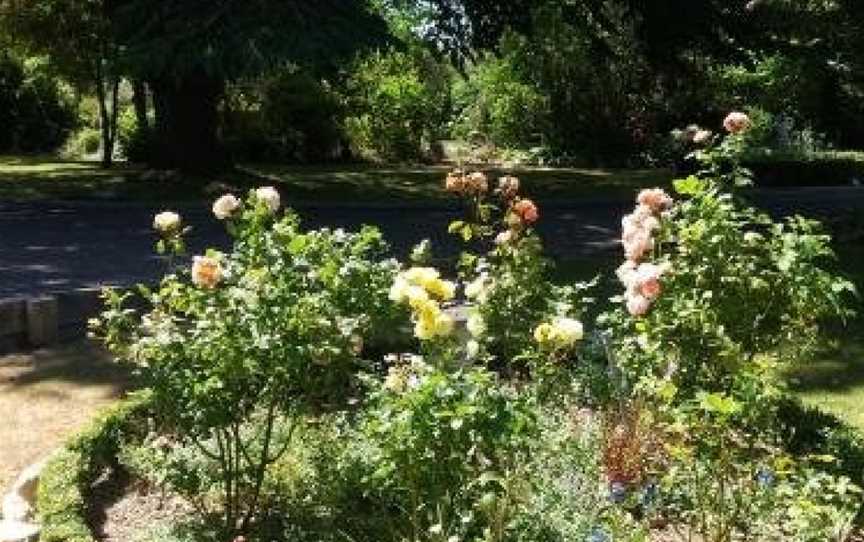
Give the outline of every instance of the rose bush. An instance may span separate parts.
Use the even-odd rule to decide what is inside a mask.
[[[591,283],[555,284],[535,226],[544,214],[537,203],[521,196],[521,182],[511,175],[494,181],[482,172],[453,171],[444,180],[444,189],[463,200],[468,215],[448,227],[467,244],[452,277],[432,265],[432,246],[424,241],[411,252],[411,265],[385,259],[381,235],[369,227],[354,234],[328,230],[303,231],[274,188],[255,189],[243,200],[227,194],[213,203],[213,212],[234,238],[232,251],[197,254],[187,267],[171,260],[168,274],[156,289],[141,288],[150,307],[141,318],[125,306],[131,294],[107,293],[108,309],[92,328],[118,355],[134,364],[153,394],[160,433],[124,455],[128,461],[210,511],[222,512],[225,535],[258,535],[260,539],[425,541],[436,542],[708,540],[712,542],[844,540],[861,506],[861,492],[830,456],[807,456],[792,445],[777,415],[786,397],[782,368],[806,358],[826,321],[848,318],[853,285],[832,271],[833,250],[818,224],[798,217],[776,221],[748,206],[737,191],[749,178],[738,162],[751,123],[744,114],[731,114],[725,122],[725,138],[694,127],[688,140],[703,168],[696,175],[673,182],[674,194],[659,188],[638,192],[633,211],[622,218],[622,263],[615,273],[620,290],[594,322],[588,316]],[[177,213],[163,213],[154,220],[161,251],[178,258],[186,232]],[[388,353],[366,361],[367,346],[402,331],[411,336],[411,352]]]
[[[164,430],[176,446],[194,445],[219,474],[221,495],[217,510],[222,513],[225,532],[244,531],[262,506],[260,492],[267,468],[289,449],[291,430],[281,431],[280,427],[301,423],[303,414],[335,407],[357,392],[354,375],[363,364],[363,343],[388,329],[400,311],[386,298],[397,269],[395,262],[382,257],[385,247],[378,231],[370,227],[351,234],[338,230],[301,231],[297,216],[289,210],[278,216],[280,200],[275,188],[254,190],[244,202],[223,196],[213,210],[217,218],[224,219],[235,241],[231,253],[212,252],[194,258],[190,272],[182,269],[167,275],[155,289],[140,288],[150,308],[142,316],[125,307],[132,294],[107,293],[108,310],[91,327],[116,355],[134,365],[144,384],[153,389],[158,418],[165,422]],[[180,216],[160,214],[156,221],[161,235],[180,235]]]

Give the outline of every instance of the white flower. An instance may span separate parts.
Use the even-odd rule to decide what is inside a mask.
[[[153,228],[157,231],[163,234],[173,233],[179,231],[181,223],[181,218],[176,212],[170,211],[164,211],[154,216]]]
[[[486,326],[484,320],[480,314],[475,312],[470,315],[469,316],[466,323],[466,327],[470,334],[475,337],[481,336],[486,330]]]
[[[480,347],[479,343],[475,340],[469,340],[466,344],[466,354],[469,359],[474,359],[479,353]]]
[[[255,197],[266,204],[271,213],[275,213],[281,207],[281,200],[278,191],[272,187],[262,187],[255,190]]]
[[[476,279],[469,283],[465,287],[465,296],[469,299],[474,299],[479,297],[483,292],[486,288],[487,284],[487,275],[479,275]]]
[[[232,194],[225,194],[216,200],[213,205],[212,210],[217,219],[224,220],[231,217],[235,211],[239,209],[241,204],[240,200]]]
[[[561,345],[569,347],[573,345],[578,341],[583,339],[584,335],[584,330],[583,325],[580,321],[570,318],[563,317],[555,320],[553,324],[556,330],[558,339]]]

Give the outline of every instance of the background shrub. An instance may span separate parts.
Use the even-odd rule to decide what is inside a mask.
[[[345,120],[345,126],[353,149],[357,155],[375,159],[402,161],[422,159],[427,153],[433,141],[442,135],[450,106],[449,75],[448,70],[423,49],[411,48],[407,52],[393,50],[375,53],[358,61],[347,82],[347,97],[350,114]]]
[[[452,135],[467,140],[479,139],[488,141],[499,147],[524,148],[541,144],[549,123],[548,99],[528,80],[518,70],[510,56],[501,57],[489,54],[471,68],[466,78],[456,79],[453,90],[453,108]]]
[[[235,85],[229,91],[225,110],[226,142],[235,159],[242,161],[319,162],[341,158],[343,135],[339,124],[342,110],[339,97],[328,84],[308,72],[294,68],[286,68],[268,74],[260,78]]]
[[[53,151],[61,145],[76,122],[74,111],[68,100],[63,94],[58,81],[41,72],[37,66],[28,71],[21,63],[9,56],[1,56],[0,64],[0,124],[3,128],[0,138],[0,152],[17,152],[32,153]]]

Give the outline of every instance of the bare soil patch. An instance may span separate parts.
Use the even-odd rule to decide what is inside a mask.
[[[98,410],[116,400],[129,385],[127,372],[114,363],[108,353],[87,341],[22,354],[14,354],[0,357],[0,479],[0,490],[7,488],[14,480],[18,473],[32,463],[42,459],[88,422]]]

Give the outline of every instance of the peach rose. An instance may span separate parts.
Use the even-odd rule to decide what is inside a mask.
[[[468,176],[468,187],[472,193],[479,194],[487,192],[489,187],[487,176],[481,172],[474,172]]]
[[[456,193],[461,193],[465,190],[466,180],[463,174],[460,170],[456,170],[447,174],[445,181],[445,191]]]
[[[192,280],[194,284],[200,287],[211,289],[215,288],[222,279],[223,275],[222,269],[219,261],[214,258],[205,256],[195,256],[193,260],[192,271]]]
[[[513,211],[516,216],[518,216],[522,223],[528,225],[535,223],[539,218],[539,211],[536,205],[530,199],[521,199],[513,205]]]
[[[507,176],[499,178],[498,192],[505,198],[509,199],[515,197],[519,190],[520,186],[520,181],[517,177],[511,176]]]

